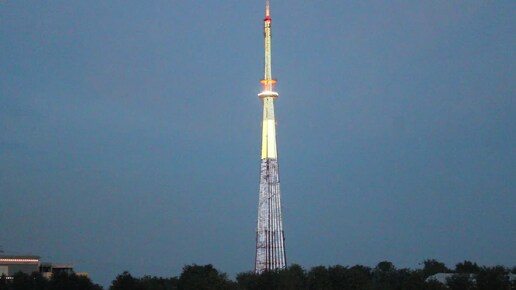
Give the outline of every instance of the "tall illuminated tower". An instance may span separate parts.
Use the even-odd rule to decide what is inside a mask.
[[[263,102],[262,148],[261,152],[260,183],[256,243],[255,273],[259,273],[269,270],[284,269],[286,264],[285,243],[282,221],[281,198],[276,137],[274,109],[274,100],[278,97],[278,93],[274,91],[274,86],[277,81],[272,78],[271,65],[271,26],[270,7],[269,0],[266,0],[266,15],[264,21],[265,58],[264,67],[264,77],[261,83],[263,87],[263,91],[258,95]]]

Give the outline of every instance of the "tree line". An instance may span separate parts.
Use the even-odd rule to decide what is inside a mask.
[[[120,274],[114,279],[108,289],[113,290],[516,290],[516,266],[511,269],[501,266],[485,267],[470,261],[466,261],[456,264],[454,269],[447,268],[444,263],[434,260],[425,260],[420,269],[396,268],[392,262],[382,261],[374,267],[369,267],[361,265],[349,266],[336,265],[332,266],[317,266],[307,270],[296,264],[291,265],[285,269],[276,271],[268,271],[258,274],[251,272],[244,272],[237,274],[235,279],[229,279],[227,274],[219,271],[212,265],[186,265],[179,276],[166,278],[152,276],[134,277],[127,271]],[[56,273],[49,279],[44,278],[40,273],[29,274],[17,273],[10,279],[4,276],[0,277],[0,290],[103,290],[103,287],[93,283],[89,278],[65,273]],[[441,275],[441,279],[434,278],[436,273]]]

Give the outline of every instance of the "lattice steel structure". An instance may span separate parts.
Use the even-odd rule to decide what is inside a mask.
[[[272,78],[271,61],[271,26],[270,7],[269,0],[266,0],[266,15],[264,21],[265,58],[264,69],[264,77],[261,83],[263,87],[263,91],[258,95],[263,102],[262,150],[261,153],[260,184],[257,226],[256,243],[255,273],[259,273],[269,270],[283,269],[286,265],[285,242],[282,220],[281,198],[279,173],[276,140],[276,127],[274,112],[274,100],[278,97],[278,93],[274,91],[274,87],[276,80]]]

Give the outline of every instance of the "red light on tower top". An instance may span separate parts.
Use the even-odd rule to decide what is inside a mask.
[[[264,20],[265,21],[271,22],[269,21],[271,21],[270,12],[270,5],[268,0],[266,2],[266,16]]]

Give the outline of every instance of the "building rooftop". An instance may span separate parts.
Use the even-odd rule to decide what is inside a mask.
[[[32,255],[18,255],[0,254],[0,262],[7,263],[39,263],[40,259],[40,256]]]

